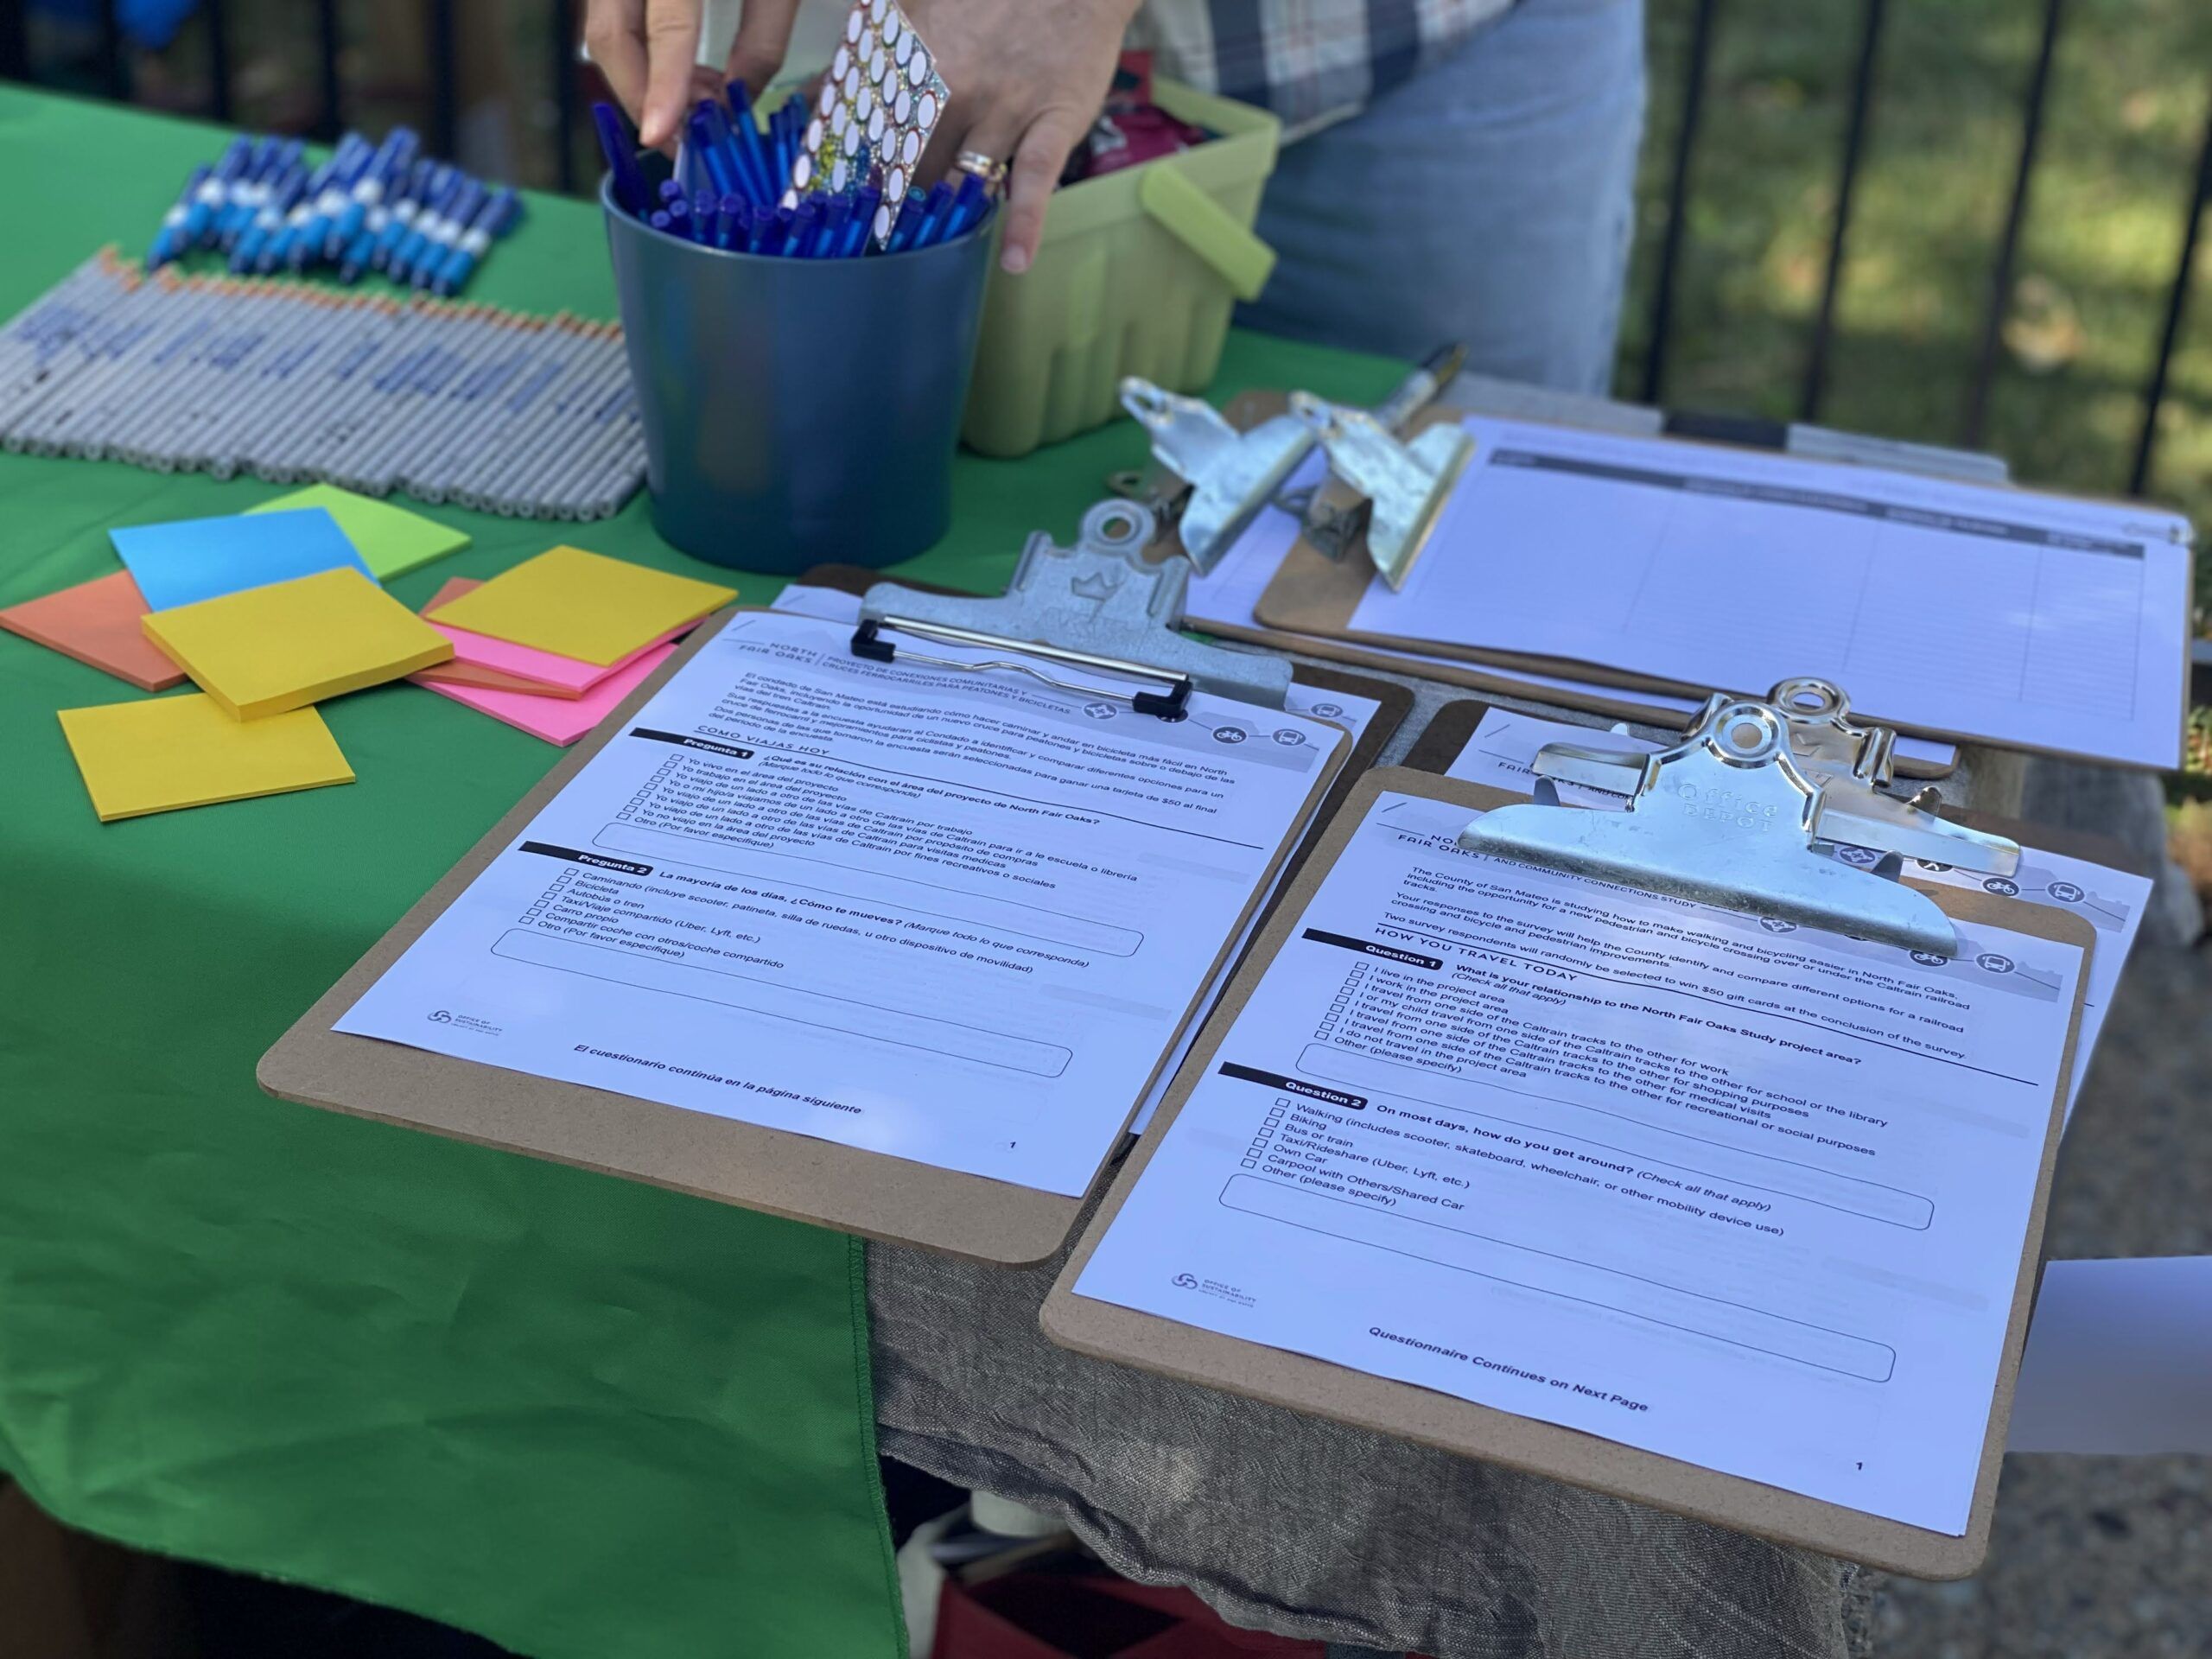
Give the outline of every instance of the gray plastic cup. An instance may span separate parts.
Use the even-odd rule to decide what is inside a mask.
[[[652,518],[662,537],[681,550],[713,563],[788,575],[824,562],[880,568],[917,555],[942,537],[950,521],[950,468],[969,389],[992,243],[989,227],[922,251],[839,259],[804,259],[720,251],[657,232],[618,209],[605,182],[601,191],[622,322],[646,443]]]

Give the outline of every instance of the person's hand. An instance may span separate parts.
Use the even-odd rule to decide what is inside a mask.
[[[782,67],[799,0],[747,0],[729,56],[722,73],[697,66],[702,0],[589,0],[585,29],[585,44],[617,98],[639,124],[640,141],[649,148],[673,149],[688,111],[699,99],[719,96],[725,80],[743,80],[756,97]]]
[[[1096,118],[1109,87],[1125,31],[1139,0],[906,0],[905,8],[950,92],[950,104],[931,146],[939,167],[965,150],[1010,163],[1001,264],[1011,273],[1025,271],[1034,258],[1048,200],[1074,146]]]

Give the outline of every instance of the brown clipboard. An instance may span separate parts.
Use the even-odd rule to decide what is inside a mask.
[[[1419,660],[1344,639],[1260,625],[1257,619],[1214,618],[1193,610],[1185,618],[1186,626],[1221,638],[1370,670],[1411,676],[1492,696],[1509,696],[1669,730],[1687,731],[1696,711],[1637,697],[1627,685],[1613,685],[1619,696],[1607,696],[1596,690],[1571,691],[1515,675],[1502,655],[1494,661],[1439,660],[1445,653],[1423,651]],[[1241,429],[1283,411],[1288,406],[1285,393],[1255,391],[1242,394],[1225,407],[1225,417]],[[1300,538],[1286,561],[1303,555],[1326,567],[1359,572],[1360,592],[1364,592],[1369,568],[1362,531],[1338,565]],[[1581,664],[1528,657],[1515,658],[1530,669],[1596,688],[1600,681]],[[1948,776],[1955,766],[1907,755],[1897,757],[1898,773],[1920,780]],[[1319,487],[1340,513],[1357,509],[1357,497],[1333,476]],[[1409,423],[1412,431],[1460,417],[1466,411],[1431,407]],[[1700,701],[1707,694],[1703,688],[1688,688],[1675,694]],[[1179,541],[1164,541],[1165,555],[1182,552]]]
[[[992,1265],[1027,1265],[1059,1249],[1085,1201],[782,1130],[334,1031],[334,1023],[549,803],[733,617],[765,612],[742,607],[714,616],[511,810],[262,1056],[256,1074],[262,1089],[283,1099],[587,1169],[887,1242],[912,1244]],[[1318,810],[1352,761],[1347,740],[1335,775],[1317,779],[1313,793],[1205,972],[1158,1064],[1166,1060],[1281,869],[1307,844]],[[1103,1139],[1090,1187],[1120,1152],[1130,1121],[1159,1078],[1157,1069],[1132,1098],[1120,1128]]]
[[[2026,1230],[1966,1534],[1953,1537],[1439,1392],[1077,1295],[1072,1287],[1215,1057],[1236,1017],[1378,795],[1389,791],[1485,810],[1527,798],[1402,767],[1370,772],[1353,792],[1314,856],[1289,890],[1192,1049],[1156,1116],[1070,1256],[1040,1312],[1040,1325],[1052,1341],[1077,1351],[1442,1448],[1796,1546],[1924,1579],[1955,1579],[1975,1572],[1986,1555],[2013,1393],[2040,1270],[2041,1246],[2094,930],[2081,918],[2048,908],[1970,891],[1920,887],[1950,915],[2080,946],[2084,954]]]
[[[1945,807],[1945,818],[1983,832],[2005,836],[2025,846],[2075,858],[2146,880],[2156,875],[2145,857],[2113,837],[1972,809]],[[1415,739],[1401,763],[1410,770],[1444,774],[1469,745],[1483,717],[1494,706],[1472,698],[1444,704]]]
[[[1765,687],[1719,687],[1661,677],[1593,662],[1354,630],[1351,618],[1373,581],[1372,562],[1350,551],[1340,560],[1330,558],[1300,536],[1255,605],[1255,622],[1269,633],[1341,642],[1344,645],[1450,659],[1452,663],[1548,674],[1617,689],[1625,695],[1637,690],[1700,701],[1715,690],[1744,696],[1763,696]],[[1999,743],[1984,734],[1964,733],[1867,709],[1863,718],[1921,738],[2113,764],[2107,757],[2017,743]],[[1497,694],[1522,695],[1604,712],[1602,697],[1567,697],[1554,688],[1523,693],[1502,683],[1478,684],[1439,664],[1426,664],[1423,675]],[[2186,626],[2181,631],[2182,668],[2175,755],[2169,766],[2180,765],[2181,730],[2189,709],[2190,643]],[[1415,419],[1410,429],[1460,418],[1462,411],[1430,408]],[[1726,447],[1697,439],[1675,436],[1663,441],[1717,450]],[[1900,757],[1897,768],[1907,776],[1925,776],[1919,763]],[[1686,727],[1688,716],[1664,721],[1633,713],[1615,717]],[[2015,494],[2073,499],[2015,487]]]

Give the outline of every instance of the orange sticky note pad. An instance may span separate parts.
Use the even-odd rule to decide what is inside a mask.
[[[236,721],[204,694],[60,710],[59,719],[99,820],[106,822],[183,808],[354,781],[354,775],[316,710],[306,709],[251,721]]]
[[[430,613],[438,623],[599,666],[611,665],[733,601],[736,590],[563,545],[526,561]]]
[[[147,690],[162,690],[181,682],[186,675],[145,637],[140,623],[149,611],[131,575],[126,569],[0,610],[0,626]]]
[[[339,568],[150,613],[141,623],[149,638],[233,718],[251,720],[304,707],[324,698],[404,677],[452,657],[452,644],[355,569]]]

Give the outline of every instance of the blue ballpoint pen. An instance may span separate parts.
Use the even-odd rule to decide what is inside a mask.
[[[880,191],[873,187],[864,187],[855,194],[851,212],[842,242],[837,251],[839,257],[856,257],[865,251],[874,233],[874,222],[880,206]]]
[[[982,219],[991,200],[988,188],[980,178],[969,173],[964,175],[952,200],[941,239],[950,240],[963,233]]]
[[[603,155],[607,163],[616,206],[636,216],[649,213],[652,202],[636,158],[636,145],[620,111],[606,102],[594,102],[591,114]]]
[[[420,143],[413,130],[402,125],[390,132],[350,188],[348,199],[326,231],[321,256],[334,264],[356,243],[372,211],[404,177]]]
[[[151,271],[180,256],[186,245],[185,229],[187,219],[214,170],[206,163],[195,167],[174,206],[166,213],[144,258],[145,270]]]
[[[671,233],[688,240],[693,237],[690,224],[690,204],[688,199],[680,194],[668,200],[664,210],[669,220],[669,228]]]
[[[836,257],[842,249],[848,223],[853,213],[853,203],[849,197],[834,197],[825,207],[819,224],[807,248],[807,257],[817,258]]]
[[[711,245],[719,209],[719,195],[711,189],[702,189],[694,194],[691,199],[690,228],[692,239],[702,245]]]
[[[227,201],[230,191],[252,157],[255,147],[252,140],[242,135],[232,141],[217,163],[213,176],[203,182],[181,227],[179,252],[204,244],[220,210]]]
[[[910,246],[924,219],[923,197],[911,193],[901,204],[890,237],[886,246],[886,252],[902,253]]]
[[[780,194],[754,113],[749,92],[743,81],[728,83],[732,130],[747,177],[747,189],[756,207],[773,207]]]
[[[734,193],[723,195],[718,203],[712,245],[719,250],[730,251],[741,247],[743,217],[748,211],[746,200],[742,194]]]
[[[749,188],[737,137],[733,128],[728,109],[719,99],[708,99],[698,104],[696,112],[703,117],[709,145],[709,161],[722,194],[746,194]]]
[[[676,234],[671,216],[668,211],[662,209],[652,212],[645,220],[652,230]]]
[[[698,176],[692,181],[695,197],[702,188],[710,188],[717,200],[738,188],[733,161],[719,143],[710,113],[716,106],[711,102],[701,102],[687,119],[687,156],[696,156]]]
[[[810,198],[801,202],[794,213],[791,225],[779,251],[785,257],[796,257],[807,245],[821,216],[822,206],[818,199]]]
[[[443,298],[461,291],[493,243],[507,233],[522,219],[523,209],[520,195],[513,188],[504,187],[493,194],[446,257],[434,279],[434,291]]]

